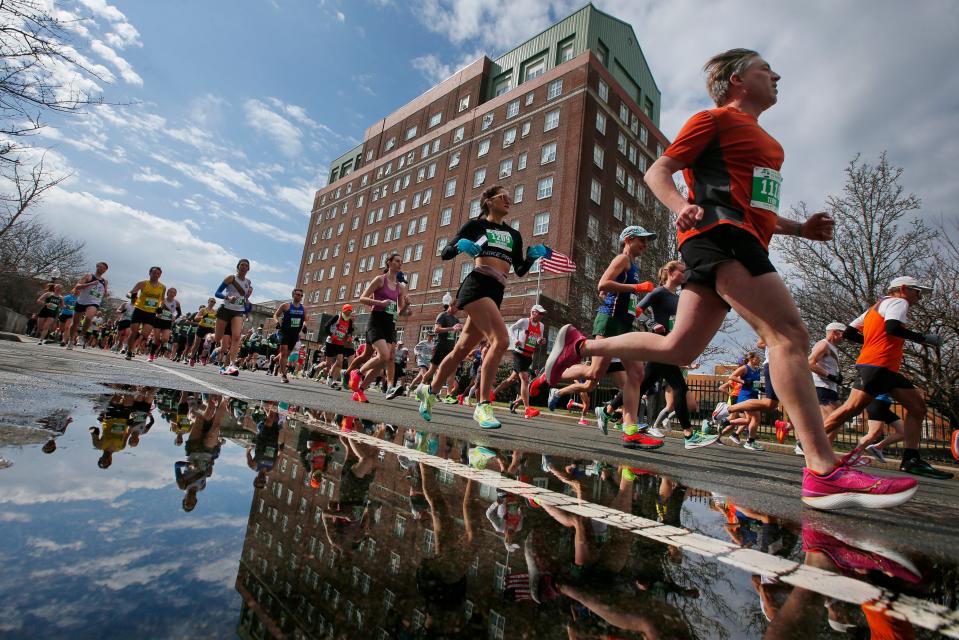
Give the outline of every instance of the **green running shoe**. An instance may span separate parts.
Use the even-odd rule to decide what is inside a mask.
[[[688,438],[684,438],[684,445],[686,449],[693,449],[707,446],[716,442],[719,438],[719,434],[706,434],[702,432],[695,432]]]
[[[481,428],[490,429],[501,428],[501,423],[496,418],[493,412],[492,405],[488,403],[482,403],[477,405],[474,411],[473,418],[479,425]]]
[[[468,457],[469,465],[475,469],[480,470],[484,470],[491,459],[495,458],[496,453],[486,447],[479,446],[468,449]]]
[[[431,420],[431,412],[433,407],[437,400],[437,396],[430,391],[429,387],[425,384],[421,384],[416,388],[415,397],[419,402],[419,413],[424,420],[429,421]]]

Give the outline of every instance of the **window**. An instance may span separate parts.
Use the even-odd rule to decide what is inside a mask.
[[[559,44],[559,49],[557,59],[557,63],[561,64],[572,59],[573,57],[573,42],[571,41]]]
[[[429,120],[428,128],[432,128],[438,125],[442,122],[442,112],[432,115]]]
[[[517,171],[522,170],[526,168],[527,160],[527,152],[523,151],[525,152],[520,153],[517,159]]]
[[[533,92],[530,92],[526,94],[525,99],[525,105],[528,106],[532,105],[532,104],[534,100],[534,96]]]
[[[644,126],[640,126],[639,133],[640,140],[643,145],[648,145],[648,129]]]
[[[411,209],[415,209],[420,206],[422,194],[420,193],[415,193],[413,197],[412,206],[411,204]],[[392,216],[392,208],[391,206],[391,218]]]
[[[422,145],[421,150],[421,159],[425,159],[428,156],[429,152],[429,147],[430,149],[429,143],[426,143]]]
[[[630,144],[628,146],[628,157],[630,162],[635,166],[637,162],[637,149],[634,145]]]
[[[395,141],[396,141],[395,137],[391,137],[386,143],[385,148],[387,151],[392,149],[395,145]],[[387,176],[388,174],[390,169],[387,169]]]
[[[592,215],[588,215],[588,236],[591,238],[595,238],[599,237],[599,222],[597,218]]]
[[[556,148],[557,144],[555,141],[543,145],[541,153],[541,164],[546,164],[555,161],[556,153]]]
[[[349,275],[351,268],[351,262],[348,261],[344,263],[343,268],[342,275],[345,276]]]
[[[391,552],[390,556],[389,569],[390,573],[394,575],[399,572],[400,562],[400,555],[395,552]]]
[[[416,232],[418,222],[415,218],[410,221],[409,226],[407,232],[407,237],[414,235]]]
[[[482,122],[481,129],[484,130],[488,129],[492,125],[494,118],[494,114],[491,112],[484,115]]]
[[[617,148],[619,152],[625,156],[627,153],[627,140],[625,135],[621,131],[618,135]]]
[[[362,282],[355,283],[353,298],[358,298],[362,292],[363,284]]]
[[[530,132],[531,128],[531,121],[527,121],[522,124],[521,131],[521,137],[524,138],[528,136]]]
[[[450,197],[455,194],[456,186],[456,178],[452,178],[445,183],[444,193],[444,197]]]
[[[451,224],[452,207],[446,207],[441,210],[440,219],[440,226],[445,226]]]
[[[468,95],[463,97],[459,100],[458,107],[458,112],[461,112],[469,108],[470,100],[470,96]]]
[[[549,131],[558,127],[559,123],[559,109],[555,109],[555,110],[548,112],[545,117],[544,126],[544,132]]]
[[[417,126],[415,125],[408,129],[405,136],[405,140],[409,140],[416,136],[417,132]]]
[[[460,282],[462,283],[469,274],[473,269],[474,265],[473,261],[468,261],[463,263],[462,262],[460,273]]]
[[[534,218],[533,231],[533,235],[543,235],[548,232],[550,215],[548,212],[538,213]]]
[[[387,227],[384,233],[384,242],[390,242],[393,238],[393,228],[391,227]]]
[[[507,104],[506,117],[509,118],[515,117],[519,112],[519,101],[520,100],[516,99]]]
[[[402,223],[397,223],[395,226],[393,236],[394,236],[394,240],[399,240],[401,236]]]
[[[442,283],[443,271],[443,267],[438,267],[433,269],[431,277],[431,287],[439,287]]]
[[[507,92],[511,89],[511,78],[508,74],[507,76],[500,79],[495,82],[494,87],[494,96],[498,96],[503,94]]]
[[[341,285],[338,290],[337,300],[343,300],[345,297],[346,293],[346,289],[347,289],[345,285]]]
[[[355,249],[356,244],[356,240],[351,238],[348,242],[348,247],[347,251],[348,253],[352,253]]]
[[[514,189],[513,200],[512,198],[514,204],[522,203],[524,194],[524,185],[516,185]]]
[[[428,216],[425,215],[420,218],[419,223],[419,232],[421,233],[425,232],[427,226],[428,220]]]
[[[627,193],[634,196],[636,195],[636,184],[633,176],[629,175],[627,178]]]
[[[416,289],[418,285],[418,279],[419,275],[417,271],[409,275],[408,284],[408,289],[412,290]]]
[[[554,99],[562,94],[563,84],[563,80],[560,78],[549,83],[548,87],[547,96],[547,100]]]
[[[438,138],[432,142],[432,153],[436,153],[439,151],[440,147],[440,139]]]
[[[451,152],[449,162],[448,168],[453,168],[459,165],[461,155],[461,151],[457,150],[458,151]],[[421,170],[425,172],[425,168]]]
[[[486,176],[486,169],[487,168],[483,167],[478,169],[474,172],[473,183],[474,188],[478,187],[484,183]]]
[[[604,160],[604,151],[602,147],[598,144],[594,146],[593,161],[596,166],[602,169]]]
[[[630,114],[631,118],[630,124],[630,128],[634,135],[638,134],[639,125],[637,116],[631,112]]]
[[[427,176],[430,180],[435,176],[437,164],[436,162],[433,162],[428,165],[427,170]]]
[[[593,179],[591,182],[590,195],[590,199],[597,204],[601,204],[601,185],[597,180]]]
[[[546,198],[551,197],[553,188],[553,176],[549,176],[539,180],[537,184],[537,200],[541,200]]]
[[[598,92],[599,96],[603,101],[608,103],[608,98],[609,88],[607,84],[603,80],[599,80],[598,87]]]
[[[424,206],[430,204],[432,197],[432,188],[427,188],[423,193],[423,197],[422,202]]]
[[[447,238],[441,238],[437,240],[435,256],[440,256],[448,243]]]
[[[613,206],[613,215],[616,220],[623,220],[623,202],[618,198],[614,197]]]
[[[648,166],[648,160],[647,156],[642,152],[639,156],[638,166],[641,172],[646,173]]]
[[[616,168],[616,183],[621,187],[625,186],[625,179],[626,173],[625,168],[621,165],[617,163]]]
[[[478,148],[477,157],[482,157],[488,153],[490,147],[491,139],[487,138],[479,143]]]
[[[597,112],[596,121],[596,128],[601,134],[605,134],[606,128],[606,118],[604,114],[600,112]]]
[[[465,135],[465,127],[460,125],[454,132],[452,140],[454,144],[463,140]]]
[[[419,261],[422,257],[424,247],[423,243],[418,243],[414,248],[414,258],[413,256],[414,261]]]
[[[323,301],[325,302],[329,302],[332,295],[332,288],[327,287],[324,293]]]
[[[500,179],[511,176],[513,167],[513,158],[509,158],[501,161],[499,169],[499,177]]]
[[[544,57],[526,65],[524,81],[529,81],[544,74],[546,69],[546,61]]]
[[[619,118],[623,123],[628,125],[629,121],[629,112],[628,108],[624,102],[621,102],[619,106]]]
[[[504,132],[503,137],[503,148],[507,148],[515,142],[516,138],[516,128],[512,127]]]
[[[479,217],[481,210],[480,203],[480,199],[472,199],[469,204],[469,218],[473,219]]]

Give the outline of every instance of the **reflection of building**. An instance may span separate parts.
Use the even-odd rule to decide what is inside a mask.
[[[395,455],[386,455],[378,464],[368,497],[377,507],[372,510],[372,527],[361,549],[353,550],[345,539],[340,550],[333,549],[322,527],[322,511],[340,497],[344,460],[342,451],[337,453],[319,489],[312,489],[296,448],[306,440],[304,425],[294,422],[285,427],[280,440],[284,444],[265,488],[255,491],[236,586],[243,599],[238,629],[240,638],[285,637],[338,637],[387,638],[395,625],[423,626],[426,619],[426,604],[415,588],[416,567],[434,551],[435,539],[429,514],[418,521],[411,512],[409,494],[411,470],[401,468]],[[483,513],[496,496],[490,487],[478,487],[473,493],[471,515],[477,536],[483,537],[478,552],[467,570],[468,591],[463,607],[464,620],[471,618],[494,638],[503,638],[507,619],[511,637],[535,636],[537,610],[525,603],[503,602],[502,591],[507,572],[526,570],[522,553],[508,554],[502,540],[492,530]],[[466,481],[451,474],[437,473],[439,488],[454,512],[462,505]],[[532,481],[541,486],[559,484],[539,476]],[[454,513],[459,537],[463,524],[459,513]],[[538,469],[539,456],[532,456],[531,469]]]
[[[631,26],[588,5],[493,61],[483,56],[381,120],[370,125],[361,144],[333,162],[328,185],[316,193],[298,277],[310,312],[331,312],[345,302],[355,301],[392,252],[402,255],[412,300],[412,316],[399,318],[398,328],[408,344],[415,344],[432,325],[445,292],[455,291],[473,264],[463,256],[444,262],[439,258],[442,249],[464,222],[479,215],[480,194],[495,183],[506,186],[514,202],[508,221],[521,231],[527,244],[543,242],[572,257],[579,268],[573,275],[536,274],[509,278],[502,309],[507,322],[526,315],[541,291],[551,330],[568,321],[591,322],[596,302],[596,280],[619,247],[618,235],[625,224],[649,224],[655,204],[642,179],[648,166],[660,155],[667,142],[659,127],[660,94]]]

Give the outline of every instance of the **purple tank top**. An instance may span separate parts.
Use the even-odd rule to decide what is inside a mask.
[[[384,274],[384,282],[382,286],[373,293],[376,300],[387,300],[391,301],[384,308],[374,307],[373,311],[376,312],[378,311],[388,313],[395,316],[397,312],[399,290],[398,283],[396,288],[392,289],[388,288],[388,279]]]

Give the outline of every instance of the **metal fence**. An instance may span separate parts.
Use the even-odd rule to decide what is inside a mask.
[[[921,449],[923,457],[931,461],[957,463],[951,452],[950,439],[954,427],[946,417],[929,413],[922,427]],[[718,390],[717,385],[694,380],[688,385],[699,405],[691,413],[693,424],[699,424],[704,419],[709,419],[716,404],[721,401],[728,402],[728,395]],[[849,421],[835,438],[835,446],[839,449],[851,450],[868,431],[864,416],[860,415]],[[785,418],[781,405],[775,413],[762,413],[759,431],[759,439],[774,440],[776,431],[774,422]],[[666,402],[664,389],[659,386],[647,396],[645,417],[649,421],[654,420]],[[598,402],[608,402],[618,393],[618,389],[602,384],[593,393],[591,399],[592,407]],[[885,452],[897,457],[901,455],[901,442],[886,448]],[[900,415],[905,415],[898,404],[893,404],[892,410]],[[795,443],[795,433],[790,433],[788,442]],[[848,397],[848,389],[841,393],[841,401]]]

